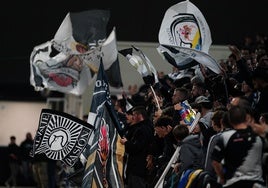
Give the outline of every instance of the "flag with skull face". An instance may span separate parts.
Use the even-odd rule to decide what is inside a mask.
[[[74,13],[68,13],[52,40],[37,46],[32,51],[30,59],[30,67],[31,69],[30,82],[37,91],[41,91],[46,88],[46,89],[59,91],[65,93],[69,93],[77,95],[81,95],[92,81],[94,76],[98,69],[100,62],[100,58],[102,58],[104,65],[104,69],[107,71],[112,68],[118,69],[118,56],[115,33],[115,29],[113,29],[109,36],[106,39],[106,28],[109,18],[109,12],[105,10],[91,10],[87,11]],[[116,81],[112,82],[114,87],[121,87],[122,85],[121,77],[119,76],[120,70],[117,70]]]

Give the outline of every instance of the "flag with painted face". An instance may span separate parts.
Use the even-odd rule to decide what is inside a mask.
[[[31,154],[33,157],[37,154],[45,154],[49,158],[55,160],[59,160],[63,162],[68,166],[72,166],[76,163],[87,144],[91,134],[93,133],[93,126],[80,119],[65,113],[49,109],[42,109],[39,120],[39,124],[34,140],[33,148]]]
[[[162,21],[158,37],[160,45],[157,49],[160,54],[165,59],[174,66],[179,68],[184,69],[197,65],[199,63],[204,65],[216,73],[220,73],[220,67],[217,63],[215,59],[211,57],[208,53],[212,42],[210,30],[208,25],[201,11],[192,3],[188,0],[177,3],[170,7],[166,12]]]
[[[92,83],[92,78],[96,73],[100,63],[100,58],[104,59],[103,60],[105,70],[111,69],[117,73],[116,77],[111,73],[111,84],[117,88],[122,86],[122,82],[119,68],[117,46],[116,41],[115,28],[106,39],[106,28],[109,18],[109,12],[104,10],[91,10],[77,13],[68,13],[52,40],[37,46],[32,51],[30,59],[30,67],[31,69],[30,82],[38,92],[46,88],[52,90],[79,95],[83,94],[88,85]]]
[[[92,77],[90,70],[83,61],[78,55],[70,55],[62,53],[58,53],[52,57],[51,56],[53,49],[53,45],[51,41],[45,43],[35,47],[31,54],[30,61],[30,67],[31,71],[30,80],[31,85],[34,86],[36,91],[41,91],[47,89],[61,92],[66,93],[71,93],[77,95],[82,94],[88,85]]]
[[[86,159],[86,162],[83,180],[82,183],[82,188],[95,187],[123,187],[122,179],[120,175],[120,171],[118,161],[116,156],[117,150],[117,144],[116,144],[118,135],[121,135],[124,127],[124,125],[119,121],[111,101],[108,82],[107,78],[104,71],[103,64],[101,63],[99,68],[94,90],[93,95],[92,102],[88,118],[88,122],[90,122],[95,126],[94,134],[89,140],[88,144],[89,146],[82,155],[82,158]]]

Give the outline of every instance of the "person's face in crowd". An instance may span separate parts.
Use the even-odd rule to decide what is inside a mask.
[[[172,103],[174,104],[178,104],[176,103],[182,102],[183,98],[182,99],[182,95],[180,91],[174,91],[172,98]]]
[[[141,120],[142,115],[134,111],[133,113],[132,111],[132,117],[133,123],[137,123],[141,121],[142,119]]]
[[[266,117],[265,119],[264,115],[261,115],[259,119],[259,122],[265,124],[267,124],[268,125],[266,122],[267,122]]]
[[[252,90],[248,84],[244,81],[242,82],[241,91],[245,93],[252,91]]]
[[[230,99],[230,103],[227,105],[227,109],[229,109],[233,106],[237,106],[239,103],[239,99],[240,101],[239,97],[234,97]]]
[[[133,122],[133,117],[132,113],[126,113],[126,121],[128,124],[132,124]]]
[[[168,134],[168,128],[164,126],[158,126],[154,128],[155,132],[158,136],[158,137],[163,138]]]
[[[220,132],[221,128],[220,129],[221,126],[220,125],[216,125],[215,121],[212,120],[212,127],[214,131],[219,132]]]
[[[199,124],[197,124],[191,133],[194,134],[199,134],[201,131]],[[190,129],[189,125],[188,128]]]
[[[193,85],[191,92],[192,96],[195,97],[199,96],[199,90],[197,86]]]
[[[241,51],[241,56],[247,60],[251,58],[251,56],[249,50],[243,49]]]
[[[253,79],[252,82],[254,89],[258,90],[259,89],[261,88],[261,85],[259,80],[257,79]]]
[[[236,61],[233,57],[229,57],[228,60],[229,65],[231,66],[236,65]]]
[[[11,144],[15,144],[16,143],[16,139],[15,138],[11,138],[10,141]]]
[[[265,56],[261,57],[258,63],[258,66],[265,67],[267,68],[268,66],[268,56],[267,55],[263,55]]]

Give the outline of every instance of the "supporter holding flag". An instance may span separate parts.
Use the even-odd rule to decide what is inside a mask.
[[[94,126],[94,133],[89,140],[88,145],[86,149],[83,153],[80,158],[86,162],[83,180],[82,183],[82,188],[89,187],[123,187],[123,182],[119,172],[117,161],[116,153],[117,147],[116,143],[117,141],[117,137],[123,135],[124,126],[119,120],[111,100],[108,81],[106,76],[102,62],[101,63],[98,72],[93,95],[92,102],[88,118],[88,122],[92,122]]]

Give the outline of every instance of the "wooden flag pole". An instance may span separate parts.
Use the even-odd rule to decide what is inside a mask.
[[[156,94],[151,84],[150,87],[152,91],[157,105],[159,111],[161,109],[159,103],[157,99]]]

